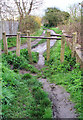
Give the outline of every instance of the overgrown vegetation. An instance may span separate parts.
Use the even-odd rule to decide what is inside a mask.
[[[22,33],[28,31],[26,30],[30,30],[32,34],[34,32],[41,27],[41,19],[37,18],[39,17],[28,15],[27,15],[22,19],[21,20],[21,21],[19,25],[19,29]]]
[[[44,26],[47,27],[51,27],[55,26],[55,28],[58,24],[62,23],[63,24],[65,20],[68,20],[69,16],[70,16],[68,12],[62,11],[56,8],[47,8],[46,13],[45,11],[45,16],[43,18],[44,22]]]
[[[9,54],[8,55],[2,54],[2,95],[1,99],[2,107],[2,112],[3,118],[14,118],[18,119],[20,118],[33,119],[37,120],[45,118],[50,118],[52,117],[51,104],[50,100],[48,99],[48,95],[42,90],[42,86],[40,82],[38,81],[36,76],[32,76],[31,74],[27,73],[23,75],[24,74],[19,74],[19,70],[21,69],[28,70],[26,71],[30,70],[33,73],[39,72],[38,71],[35,67],[30,64],[29,65],[28,56],[28,52],[26,49],[22,49],[24,50],[21,50],[21,54],[20,57],[17,57],[14,52],[9,52]],[[37,59],[38,53],[32,53],[33,61],[36,62],[37,62]],[[12,64],[13,66],[12,71],[10,68]]]
[[[39,72],[38,71],[33,65],[29,64],[29,58],[27,49],[23,49],[22,51],[21,49],[21,54],[18,58],[14,52],[12,55],[12,51],[11,53],[10,51],[8,55],[4,54],[2,56],[3,60],[2,58],[2,61],[4,64],[6,59],[6,62],[10,65],[12,65],[12,69],[22,69],[29,70],[33,73],[34,72],[35,73]],[[38,60],[38,53],[36,53],[32,52],[32,58],[34,63],[36,63]]]
[[[77,111],[78,112],[80,117],[82,117],[83,115],[82,116],[81,106],[82,108],[81,103],[81,96],[82,88],[81,84],[82,80],[81,82],[82,78],[82,70],[81,72],[80,67],[77,63],[76,65],[76,60],[75,58],[71,58],[71,51],[67,45],[65,45],[65,59],[63,63],[61,65],[60,59],[60,55],[61,41],[58,41],[56,44],[51,50],[49,63],[48,64],[45,60],[45,65],[46,63],[47,67],[42,69],[43,73],[43,77],[48,79],[51,83],[55,83],[56,85],[60,85],[64,87],[70,94],[71,96],[71,100],[75,103],[75,107]],[[46,53],[44,55],[46,60]]]
[[[58,24],[58,26],[61,30],[65,30],[65,31],[68,35],[72,35],[72,33],[77,32],[77,44],[78,42],[81,46],[81,43],[82,45],[80,36],[81,30],[81,6],[77,4],[79,4],[80,3],[76,4],[75,4],[69,7],[70,15],[69,20],[65,21],[64,20],[64,25],[60,24]]]

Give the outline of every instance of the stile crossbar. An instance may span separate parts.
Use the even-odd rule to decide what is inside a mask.
[[[44,39],[54,39],[61,40],[61,38],[56,38],[58,37],[62,37],[63,35],[56,34],[54,35],[51,34],[50,36],[58,36],[55,38],[56,37],[51,37],[47,38],[49,37],[36,36],[24,36],[22,35],[19,37],[24,38],[31,38]],[[6,35],[6,37],[17,36],[16,34],[12,34],[10,35]],[[65,35],[65,37],[69,38],[73,38],[73,36],[71,36]],[[25,35],[26,35],[26,34],[25,33]]]
[[[56,34],[54,35],[50,35],[53,36],[57,36],[62,37],[63,35]],[[65,35],[64,36],[68,38],[73,38],[73,36]]]
[[[49,40],[54,39],[61,40],[61,38],[53,37],[45,37],[39,36],[41,37],[35,36],[21,36],[21,38],[30,38],[43,39],[51,39]]]
[[[61,40],[61,38],[53,37],[45,37],[39,36],[41,37],[37,36],[21,36],[20,34],[20,38],[30,38],[43,39],[50,39],[54,40],[52,39]],[[18,35],[6,35],[6,37],[16,36]]]
[[[31,42],[30,38],[43,39],[47,39],[47,61],[49,61],[50,57],[50,40],[61,40],[61,54],[60,58],[61,62],[64,62],[64,52],[65,46],[64,48],[65,44],[65,37],[70,38],[74,37],[72,36],[65,35],[67,36],[63,35],[55,34],[57,35],[51,35],[49,31],[47,31],[47,37],[39,36],[30,36],[30,31],[28,30],[26,34],[22,34],[18,32],[17,35],[15,34],[6,35],[6,32],[5,35],[3,34],[4,35],[3,38],[3,43],[5,38],[6,40],[6,36],[7,37],[17,36],[17,40],[16,53],[17,56],[20,56],[20,45],[21,41],[20,43],[20,38],[27,38],[27,40],[28,52],[29,56],[30,60],[29,58],[30,62],[32,62],[31,47]],[[5,49],[7,48],[4,48],[4,51],[7,51]],[[6,42],[7,44],[7,41]]]

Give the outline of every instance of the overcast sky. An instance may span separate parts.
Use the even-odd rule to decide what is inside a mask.
[[[43,0],[43,4],[40,8],[39,10],[35,11],[34,15],[35,14],[39,16],[45,15],[43,14],[46,12],[44,12],[46,8],[51,7],[55,7],[59,8],[59,9],[64,11],[68,11],[68,7],[76,3],[81,3],[83,0]]]

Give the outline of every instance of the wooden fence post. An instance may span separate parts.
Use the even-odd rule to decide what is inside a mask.
[[[81,30],[80,34],[81,44],[81,55],[82,61],[83,59],[83,0],[81,3]],[[80,67],[83,68],[83,60],[81,64]]]
[[[49,61],[50,57],[50,39],[47,39],[47,63]],[[47,37],[50,37],[50,33],[51,32],[47,31]]]
[[[29,60],[32,64],[32,60],[31,47],[31,39],[29,38],[27,38],[27,42],[28,50],[29,58]],[[30,32],[31,31],[27,30],[27,36],[30,36]]]
[[[16,49],[16,55],[19,56],[20,56],[20,43],[21,45],[20,34],[22,33],[18,32],[17,34],[17,38]]]
[[[73,38],[72,49],[72,57],[75,57],[75,47],[77,40],[77,32],[76,32],[72,34]]]
[[[6,34],[7,33],[3,32],[2,37],[3,38],[4,50],[5,54],[8,54],[8,48],[7,41]]]
[[[64,62],[64,56],[65,44],[65,36],[63,35],[61,39],[61,52],[60,59],[61,63]]]

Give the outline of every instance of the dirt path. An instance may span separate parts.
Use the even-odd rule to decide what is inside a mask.
[[[69,101],[70,95],[70,94],[65,91],[63,87],[53,84],[51,84],[46,80],[48,79],[45,79],[39,78],[39,80],[43,85],[44,92],[45,91],[48,93],[49,97],[52,102],[53,117],[54,118],[78,118],[76,117],[79,115],[75,114],[74,104],[73,103]]]
[[[44,67],[44,60],[43,53],[46,51],[47,47],[47,42],[43,42],[45,43],[40,44],[36,47],[32,49],[32,51],[40,53],[39,54],[39,58],[38,63],[34,66],[39,69],[40,69]],[[56,41],[57,40],[50,40],[50,48],[53,47]],[[55,34],[55,32],[51,30],[48,30],[52,33],[50,34]]]
[[[78,118],[76,117],[79,115],[75,114],[74,104],[73,103],[69,101],[70,95],[70,94],[65,91],[63,87],[53,84],[51,84],[46,80],[48,79],[44,79],[40,78],[38,79],[43,85],[43,89],[48,93],[49,97],[52,102],[53,118],[71,118],[69,119],[74,118]],[[41,68],[45,67],[44,64],[44,59],[43,54],[46,50],[46,42],[41,44],[40,44],[36,47],[33,49],[32,50],[32,51],[37,52],[39,52],[39,60],[37,64],[34,66],[38,69],[42,69]],[[51,47],[55,44],[56,40],[51,40],[50,43],[50,47]],[[55,34],[54,31],[50,30],[51,34]]]

